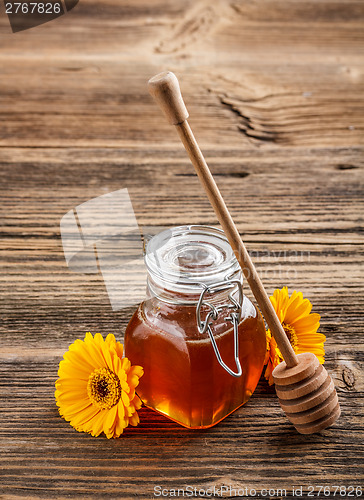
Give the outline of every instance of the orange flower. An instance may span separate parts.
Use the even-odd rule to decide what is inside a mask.
[[[76,430],[87,432],[96,437],[103,432],[108,438],[120,436],[129,424],[136,426],[139,422],[139,417],[136,410],[141,407],[141,401],[134,391],[144,371],[141,366],[132,366],[128,358],[123,358],[123,345],[116,341],[114,335],[110,334],[105,339],[97,332],[94,337],[88,331],[83,342],[78,338],[69,348],[59,366],[58,379],[55,384],[56,388],[55,395],[60,415],[72,425]]]
[[[316,355],[322,365],[323,364],[325,355],[324,344],[326,337],[317,331],[319,327],[320,314],[315,313],[311,313],[312,305],[308,299],[303,299],[302,292],[293,291],[290,298],[287,287],[284,287],[280,290],[276,289],[270,299],[280,321],[296,354],[307,352],[311,352]],[[274,369],[283,359],[282,355],[269,329],[267,331],[267,349],[265,361],[267,365],[265,372],[265,378],[269,381],[269,385],[273,385],[273,380],[272,373]]]

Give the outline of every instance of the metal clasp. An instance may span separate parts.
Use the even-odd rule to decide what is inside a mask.
[[[242,283],[238,280],[230,280],[228,281],[219,282],[209,286],[203,285],[203,289],[196,307],[196,316],[199,333],[203,333],[208,332],[213,348],[218,361],[223,368],[231,375],[235,377],[240,377],[242,373],[239,357],[238,330],[238,326],[240,322],[242,309],[243,297]],[[218,317],[219,312],[224,309],[231,309],[230,315],[224,319],[232,322],[234,330],[234,355],[237,371],[235,372],[228,367],[223,361],[219,351],[213,334],[210,326]],[[233,296],[233,292],[229,292],[229,303],[216,307],[212,304],[203,300],[206,294],[218,293],[230,289],[234,289],[237,285],[239,296],[237,301]],[[210,309],[206,316],[204,322],[201,318],[201,309],[202,305],[209,306]]]

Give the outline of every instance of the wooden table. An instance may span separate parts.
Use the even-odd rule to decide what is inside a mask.
[[[154,498],[154,488],[248,488],[268,492],[266,498],[283,498],[285,487],[288,498],[293,498],[292,489],[302,486],[306,494],[319,486],[330,486],[333,499],[335,486],[363,486],[362,451],[363,374],[362,315],[363,200],[364,54],[364,9],[361,1],[236,0],[229,1],[82,0],[75,9],[63,17],[24,32],[12,34],[2,6],[0,29],[1,188],[1,395],[0,452],[2,457],[0,498],[30,497],[47,498]],[[87,332],[114,333],[120,341],[133,308],[112,312],[101,274],[81,275],[68,270],[62,250],[59,221],[68,210],[90,199],[127,186],[140,226],[166,227],[189,223],[218,225],[174,130],[165,122],[146,91],[147,78],[167,68],[179,76],[193,128],[230,209],[270,293],[278,286],[301,290],[321,315],[321,330],[326,336],[326,366],[335,379],[342,409],[341,419],[330,429],[309,437],[298,435],[281,411],[274,391],[262,378],[250,402],[215,427],[205,431],[189,431],[147,409],[140,410],[141,425],[127,429],[121,439],[94,438],[77,432],[58,416],[53,391],[59,362],[70,343]]]

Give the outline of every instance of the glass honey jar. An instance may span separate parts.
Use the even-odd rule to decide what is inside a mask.
[[[146,299],[142,302],[128,324],[125,334],[125,352],[131,363],[143,366],[144,374],[140,381],[137,391],[144,404],[188,428],[206,428],[214,425],[248,401],[256,387],[262,371],[266,349],[266,339],[264,323],[260,314],[248,298],[243,295],[241,269],[223,232],[219,229],[205,226],[182,226],[166,230],[154,237],[147,243],[145,258],[148,274]]]

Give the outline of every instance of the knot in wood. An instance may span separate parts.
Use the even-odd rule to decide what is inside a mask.
[[[345,366],[343,369],[342,373],[342,377],[344,382],[349,389],[353,388],[355,384],[355,376],[353,372],[349,367]]]

